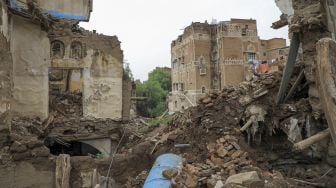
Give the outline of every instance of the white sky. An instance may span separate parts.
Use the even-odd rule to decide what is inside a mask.
[[[87,29],[91,30],[95,29],[98,33],[102,33],[106,35],[117,35],[121,43],[125,58],[130,64],[133,74],[136,79],[146,80],[149,72],[158,66],[170,66],[170,45],[172,40],[176,39],[178,35],[182,34],[184,28],[194,22],[198,21],[203,22],[207,19],[209,23],[213,19],[220,21],[228,20],[231,18],[242,18],[247,19],[252,18],[257,20],[259,35],[262,39],[267,39],[275,37],[287,38],[287,27],[276,31],[270,28],[271,24],[279,19],[281,13],[275,4],[274,0],[120,0],[116,1],[108,0],[93,0],[93,10],[89,23],[81,23],[80,25]]]

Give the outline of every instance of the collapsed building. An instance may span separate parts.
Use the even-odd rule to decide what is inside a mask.
[[[124,75],[123,64],[123,53],[120,46],[120,42],[116,36],[109,36],[87,31],[77,26],[80,21],[89,21],[92,8],[92,0],[70,1],[19,1],[12,0],[8,1],[0,1],[1,8],[0,17],[1,40],[0,85],[0,151],[0,187],[67,187],[87,187],[86,181],[91,182],[91,177],[85,178],[79,168],[72,173],[73,181],[71,185],[69,179],[64,183],[62,178],[65,174],[64,168],[69,167],[70,156],[93,156],[103,158],[111,156],[118,140],[126,125],[120,121],[128,121],[130,117],[131,99],[134,94],[135,86],[128,77]],[[92,172],[95,167],[92,161],[92,166],[88,165],[86,170]]]
[[[271,72],[279,70],[286,60],[288,49],[285,39],[275,38],[268,40],[261,40],[258,35],[257,24],[256,20],[248,19],[231,19],[231,21],[225,21],[211,24],[207,23],[193,23],[185,29],[183,34],[173,41],[171,46],[172,64],[172,92],[169,98],[169,109],[170,113],[177,112],[197,104],[197,101],[207,93],[214,91],[220,91],[224,86],[233,85],[237,85],[252,75],[248,62],[257,60],[265,63],[261,65],[266,68],[265,72]]]

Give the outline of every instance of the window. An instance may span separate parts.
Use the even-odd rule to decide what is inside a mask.
[[[202,87],[202,93],[205,93],[206,92],[206,88],[204,87]]]
[[[80,42],[74,41],[76,42],[72,42],[71,46],[70,57],[76,59],[81,59],[83,55],[82,48],[82,44]]]
[[[201,57],[200,60],[200,66],[199,64],[200,71],[200,75],[206,75],[206,70],[207,72],[206,67],[206,65],[205,65],[203,57]]]
[[[177,108],[178,104],[177,106],[177,101],[175,101],[174,104],[175,104],[175,108]]]
[[[51,45],[51,56],[55,58],[63,58],[64,56],[64,44],[60,41],[53,41]]]
[[[284,49],[280,49],[279,51],[279,55],[285,55],[285,50]]]
[[[181,85],[181,91],[184,91],[184,83],[179,84]]]
[[[177,68],[177,59],[175,59],[172,64],[172,68],[174,69]]]
[[[256,60],[256,53],[247,53],[247,57],[248,61],[252,60]]]
[[[266,56],[266,52],[264,52],[263,55]]]

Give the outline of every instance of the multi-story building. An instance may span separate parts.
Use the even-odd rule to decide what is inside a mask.
[[[286,40],[281,38],[275,38],[268,40],[261,40],[258,35],[257,24],[256,20],[248,19],[232,19],[229,21],[224,21],[217,24],[202,23],[196,22],[185,28],[184,33],[171,43],[172,77],[172,92],[169,97],[169,110],[171,113],[182,110],[191,106],[196,106],[199,99],[209,92],[218,91],[225,86],[232,85],[236,85],[245,80],[246,76],[251,73],[250,68],[249,61],[271,62],[276,62],[281,59],[285,59],[288,51],[286,45]]]

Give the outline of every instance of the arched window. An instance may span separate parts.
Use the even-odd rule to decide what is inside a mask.
[[[204,87],[202,87],[202,93],[205,93],[206,92],[206,88]]]
[[[53,41],[51,44],[51,56],[54,58],[63,58],[64,56],[64,44],[60,41],[56,40],[58,41]]]
[[[83,56],[83,51],[82,47],[83,48],[81,43],[77,41],[75,41],[71,43],[71,46],[70,57],[76,59],[81,59]]]
[[[175,103],[175,107],[176,109],[178,105],[176,100],[175,102],[174,105]]]

